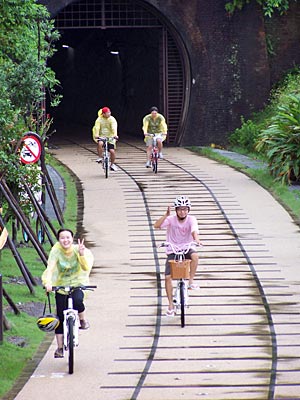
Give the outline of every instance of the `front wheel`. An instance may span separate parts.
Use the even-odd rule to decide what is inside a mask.
[[[103,161],[103,166],[106,180],[108,178],[109,170],[109,161],[108,157],[105,157]]]
[[[152,168],[154,173],[157,173],[158,169],[158,157],[157,153],[155,153],[152,158]]]
[[[183,328],[185,325],[185,291],[184,283],[182,280],[180,283],[180,299],[181,317],[181,327]]]
[[[69,374],[73,374],[74,370],[74,319],[70,316],[67,321],[68,329],[68,349],[69,353],[68,362],[69,370]]]

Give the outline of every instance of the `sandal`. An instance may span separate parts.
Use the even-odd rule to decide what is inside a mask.
[[[200,286],[194,283],[193,283],[189,285],[188,288],[190,290],[199,290],[200,288],[198,287]]]
[[[54,354],[54,358],[64,358],[63,349],[64,348],[57,348]]]
[[[89,329],[90,325],[88,321],[84,320],[81,320],[79,321],[80,323],[79,329],[85,330]]]
[[[174,317],[176,313],[175,314],[175,309],[170,310],[169,308],[166,312],[166,316],[173,317]]]

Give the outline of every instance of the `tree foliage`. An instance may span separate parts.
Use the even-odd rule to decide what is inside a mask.
[[[277,11],[281,14],[282,14],[288,10],[291,2],[294,1],[298,1],[296,0],[232,0],[228,2],[227,2],[225,6],[226,10],[231,14],[236,10],[241,10],[244,6],[252,1],[256,1],[262,8],[265,16],[271,17],[275,11]]]
[[[58,33],[54,28],[54,23],[50,20],[48,12],[44,5],[39,5],[33,0],[0,0],[0,125],[0,174],[5,171],[6,179],[15,182],[19,179],[18,169],[14,166],[17,161],[17,157],[13,150],[15,144],[25,131],[31,130],[36,131],[41,135],[50,122],[45,119],[45,111],[42,106],[45,101],[45,91],[48,91],[50,97],[54,103],[58,100],[55,96],[55,87],[58,82],[53,71],[46,64],[48,58],[52,56],[55,50],[53,44],[58,38]]]

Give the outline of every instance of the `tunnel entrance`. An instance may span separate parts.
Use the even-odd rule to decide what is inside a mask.
[[[136,0],[84,0],[71,3],[56,15],[55,24],[61,35],[57,52],[49,63],[60,81],[63,99],[59,107],[51,111],[54,117],[56,127],[63,127],[65,132],[72,132],[74,126],[90,130],[97,116],[98,109],[103,106],[109,106],[118,121],[120,135],[142,136],[142,119],[152,105],[156,105],[166,117],[169,130],[169,144],[179,144],[182,137],[189,94],[188,88],[187,57],[180,47],[181,42],[165,23],[157,11],[144,1]]]

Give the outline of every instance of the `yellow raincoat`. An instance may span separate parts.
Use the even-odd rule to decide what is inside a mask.
[[[100,137],[107,137],[112,138],[116,136],[118,136],[117,129],[117,123],[116,119],[112,116],[108,117],[109,118],[104,117],[102,113],[102,109],[101,108],[98,112],[98,117],[95,122],[95,124],[92,130],[93,138],[93,139],[97,144],[97,138]],[[116,141],[112,139],[112,140],[108,141],[113,143]]]
[[[48,260],[48,265],[42,276],[42,282],[44,286],[48,285],[57,286],[66,286],[89,285],[89,276],[94,260],[92,252],[88,249],[84,249],[84,256],[80,256],[78,248],[78,245],[73,245],[67,250],[62,247],[58,241],[51,249]]]

